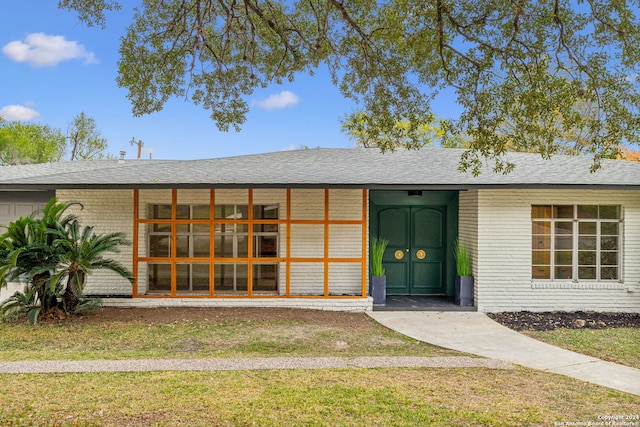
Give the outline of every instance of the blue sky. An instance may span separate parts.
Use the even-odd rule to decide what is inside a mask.
[[[118,88],[115,81],[120,40],[130,22],[131,11],[122,11],[108,15],[107,29],[88,27],[78,21],[75,14],[57,8],[57,0],[21,0],[5,2],[2,7],[2,25],[0,29],[0,115],[9,120],[19,120],[51,125],[66,132],[69,122],[81,112],[95,119],[103,137],[108,139],[110,154],[117,155],[123,149],[131,159],[137,155],[137,148],[130,144],[132,138],[144,141],[143,158],[166,159],[189,159],[219,157],[299,148],[303,145],[314,147],[349,147],[354,144],[340,129],[340,119],[356,107],[350,100],[345,100],[331,83],[328,75],[320,70],[315,76],[299,75],[295,82],[256,91],[248,100],[251,108],[241,132],[220,132],[209,116],[209,112],[182,99],[171,99],[160,112],[140,117],[133,117],[125,89]]]

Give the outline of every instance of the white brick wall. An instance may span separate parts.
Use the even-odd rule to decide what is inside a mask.
[[[96,233],[124,232],[129,240],[132,240],[133,216],[133,190],[57,190],[56,195],[59,201],[77,201],[83,204],[84,209],[72,208],[74,213],[79,215],[82,226],[93,226]],[[132,287],[128,281],[109,271],[97,271],[88,277],[86,294],[115,295],[132,295]],[[118,261],[131,270],[133,257],[132,246],[121,247],[120,253],[108,254],[108,257]]]
[[[290,291],[291,295],[310,295],[319,296],[324,295],[324,264],[317,262],[292,262],[290,267],[291,273],[290,281],[291,285]],[[284,282],[280,285],[284,288]]]
[[[325,212],[325,199],[324,190],[310,189],[291,189],[291,218],[299,220],[323,220]]]
[[[480,311],[491,312],[527,310],[532,311],[574,311],[579,310],[640,312],[640,265],[637,261],[640,254],[640,192],[623,191],[519,190],[480,190],[460,193],[460,239],[468,244],[472,251],[473,271],[476,282],[476,303]],[[612,204],[621,205],[624,211],[623,240],[623,279],[621,283],[567,282],[551,283],[531,280],[531,204]],[[478,208],[476,216],[473,209],[475,204]]]

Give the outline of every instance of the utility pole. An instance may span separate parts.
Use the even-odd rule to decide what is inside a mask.
[[[141,140],[136,141],[134,136],[133,138],[132,136],[132,140],[130,141],[130,145],[137,145],[138,147],[137,155],[137,159],[140,159],[141,157],[142,148],[144,145],[143,141]]]

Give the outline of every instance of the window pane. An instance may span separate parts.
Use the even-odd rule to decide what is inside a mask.
[[[171,231],[171,224],[150,224],[150,231],[153,232],[165,232],[170,233]]]
[[[236,227],[236,232],[239,233],[248,233],[248,224],[237,224]]]
[[[248,268],[247,264],[236,264],[236,291],[242,291],[246,292],[248,289]]]
[[[237,252],[236,256],[239,258],[244,258],[248,257],[248,236],[244,235],[240,235],[238,236],[237,237]]]
[[[601,238],[601,250],[618,250],[618,237],[608,236]]]
[[[573,237],[571,236],[560,236],[555,238],[555,249],[572,249],[573,247]]]
[[[171,285],[171,264],[148,264],[148,289],[149,293],[170,293]]]
[[[534,251],[532,254],[532,264],[537,265],[549,265],[550,263],[550,251]]]
[[[253,291],[277,291],[278,287],[278,264],[253,264]]]
[[[195,205],[197,206],[193,206],[193,212],[192,219],[209,219],[209,215],[210,211],[209,205]]]
[[[170,257],[170,237],[167,235],[149,235],[149,257]]]
[[[254,232],[257,233],[269,232],[270,233],[277,233],[279,225],[277,224],[254,224],[253,229]]]
[[[278,236],[262,235],[254,237],[254,256],[259,258],[264,257],[278,257]]]
[[[176,288],[177,292],[182,293],[188,292],[190,289],[190,264],[176,264]]]
[[[600,206],[599,218],[604,219],[619,219],[620,217],[620,207],[618,206]]]
[[[572,279],[572,267],[566,266],[555,267],[555,279],[559,280],[563,280]]]
[[[279,209],[278,205],[254,205],[253,212],[253,219],[279,219]]]
[[[538,205],[534,205],[533,207],[532,205],[531,216],[533,218],[551,218],[551,206]]]
[[[194,233],[198,233],[209,234],[210,227],[209,224],[192,224],[192,230]]]
[[[215,237],[215,257],[223,257],[228,258],[234,256],[233,251],[233,236],[220,235]]]
[[[618,252],[604,252],[600,253],[600,264],[603,265],[618,265]]]
[[[248,283],[248,271],[247,264],[234,263],[234,264],[215,264],[214,280],[215,292],[241,292],[245,293],[248,289],[247,285]]]
[[[618,278],[618,268],[616,267],[605,267],[601,268],[601,279],[604,280],[617,280]]]
[[[195,291],[204,291],[209,292],[209,263],[195,263],[190,266],[192,266],[192,289]]]
[[[556,222],[555,225],[555,233],[558,234],[572,234],[573,232],[573,223],[571,222]]]
[[[235,206],[233,205],[216,205],[214,210],[214,214],[216,219],[234,219],[235,217]]]
[[[210,244],[209,236],[199,236],[195,235],[197,236],[193,236],[193,257],[208,257],[210,253],[210,247],[209,242]]]
[[[600,259],[601,265],[603,265],[614,266],[618,264],[618,252],[602,252],[600,255]]]
[[[556,266],[557,265],[572,265],[572,261],[573,259],[572,254],[574,254],[570,251],[556,251],[554,254],[554,258]]]
[[[176,227],[176,232],[184,234],[184,233],[188,233],[190,229],[190,225],[188,224],[177,224]]]
[[[578,240],[578,249],[596,250],[597,241],[597,237],[595,236],[580,236]]]
[[[171,219],[172,209],[171,205],[149,205],[149,213],[148,217],[151,219]]]
[[[532,248],[535,249],[549,249],[551,248],[550,244],[551,240],[550,236],[533,236],[532,243]]]
[[[235,224],[218,224],[220,225],[216,225],[216,231],[217,233],[219,229],[220,234],[221,233],[233,233],[235,230]]]
[[[602,222],[601,225],[601,234],[604,235],[618,235],[618,223],[616,222]]]
[[[189,241],[190,239],[188,235],[179,235],[177,236],[176,247],[176,256],[179,257],[189,257]]]
[[[578,264],[581,266],[595,266],[597,257],[596,256],[596,252],[594,251],[579,251],[578,256]]]
[[[598,206],[596,205],[579,205],[577,208],[578,215],[577,213],[578,218],[597,219],[598,217]]]
[[[553,210],[554,212],[554,218],[573,218],[574,216],[574,211],[573,206],[569,205],[565,206],[554,206]]]
[[[215,291],[234,291],[235,264],[215,264],[214,281]]]
[[[533,266],[532,269],[532,277],[535,279],[550,279],[550,267],[546,266]]]
[[[579,267],[578,272],[578,278],[581,279],[587,279],[591,280],[596,279],[596,267]]]
[[[246,205],[238,205],[236,208],[236,219],[248,219],[248,206]]]
[[[532,224],[532,233],[535,234],[551,234],[551,223],[547,221],[534,221]]]
[[[579,234],[582,235],[596,235],[597,231],[597,223],[595,222],[585,222],[581,221],[578,225],[579,229]]]
[[[189,219],[190,217],[190,206],[188,205],[178,205],[177,207],[177,211],[176,216],[177,214],[177,219]]]
[[[188,293],[195,292],[199,294],[207,294],[209,291],[209,264],[205,263],[195,263],[191,264],[176,264],[176,288],[179,293]]]

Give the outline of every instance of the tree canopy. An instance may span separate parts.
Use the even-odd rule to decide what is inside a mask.
[[[101,132],[98,129],[94,118],[86,116],[82,111],[78,116],[74,117],[68,128],[68,135],[71,151],[70,160],[103,159],[110,156],[104,151],[108,148],[107,140],[101,136]]]
[[[25,123],[18,121],[7,121],[0,117],[0,165],[11,165],[56,162],[67,159],[72,160],[102,159],[111,157],[106,151],[108,146],[106,139],[102,138],[94,119],[87,116],[82,112],[69,124],[66,137],[61,130],[45,124]]]
[[[54,162],[61,160],[65,153],[66,145],[66,139],[60,130],[44,125],[25,123],[14,121],[9,122],[5,121],[0,118],[0,165],[11,165],[35,163]]]
[[[463,113],[443,126],[444,139],[462,134],[470,138],[470,147],[462,159],[462,167],[478,173],[484,156],[496,160],[495,171],[507,172],[514,166],[500,159],[509,147],[524,146],[547,157],[559,151],[567,134],[578,133],[588,142],[583,152],[593,155],[596,169],[600,158],[622,143],[637,144],[640,140],[638,61],[640,57],[640,26],[636,14],[640,1],[606,0],[432,0],[428,1],[396,0],[170,0],[140,0],[131,24],[121,42],[118,84],[126,89],[136,116],[160,110],[170,97],[187,97],[211,111],[211,116],[220,130],[239,129],[248,113],[247,97],[257,88],[295,79],[297,73],[310,73],[325,65],[344,97],[352,99],[370,118],[369,135],[393,135],[397,122],[424,123],[432,114],[432,101],[442,88],[452,88]],[[80,19],[91,25],[105,25],[105,12],[120,8],[117,0],[59,0],[60,7],[77,11]],[[394,149],[393,145],[380,141],[381,149]],[[505,122],[514,127],[514,132],[505,131]],[[589,114],[585,116],[583,105],[589,105]]]

